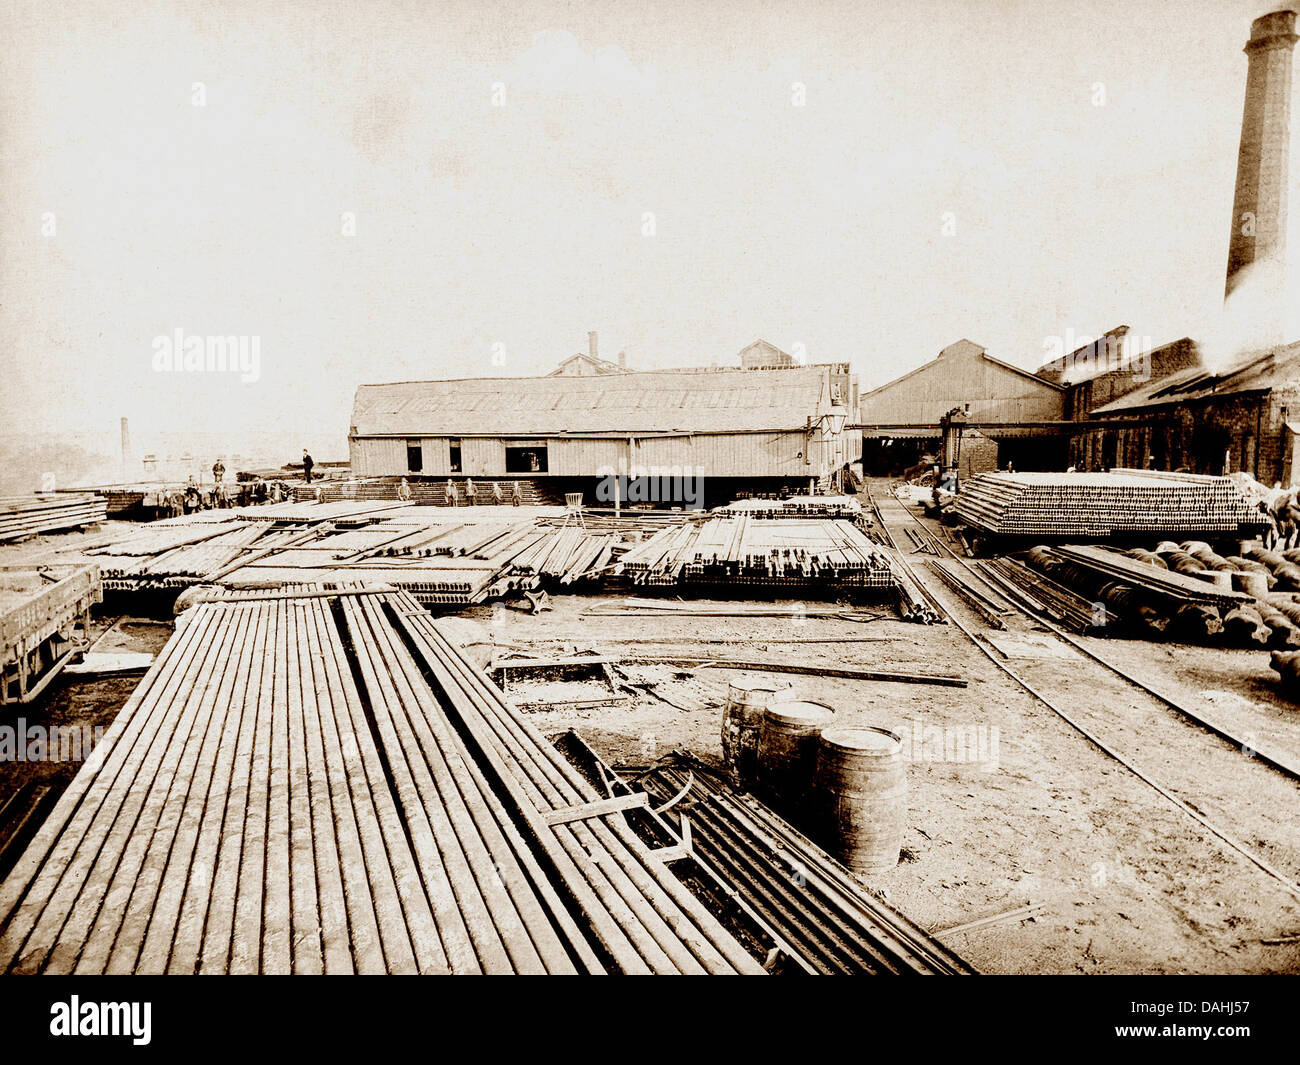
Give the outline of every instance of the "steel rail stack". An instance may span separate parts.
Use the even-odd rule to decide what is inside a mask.
[[[975,475],[963,484],[954,508],[957,517],[983,532],[1008,536],[1046,538],[1155,534],[1169,536],[1197,533],[1223,536],[1252,535],[1263,527],[1260,516],[1230,478],[1167,474],[1146,471],[1127,470],[1108,473],[1004,473]]]
[[[855,590],[892,591],[897,582],[887,555],[850,520],[827,518],[767,519],[742,512],[664,530],[628,551],[620,560],[622,570],[632,583],[663,587],[681,585],[743,587],[773,591],[784,589],[819,590],[827,596]]]
[[[706,907],[676,878],[662,857],[635,833],[626,820],[626,804],[619,800],[605,801],[578,771],[438,630],[430,616],[408,597],[396,592],[364,604],[371,612],[386,606],[441,697],[445,708],[552,863],[567,892],[578,903],[607,956],[625,973],[763,973],[762,967]]]
[[[26,496],[0,497],[0,542],[17,539],[32,535],[81,527],[104,521],[107,516],[107,504],[103,497],[90,493],[81,494],[54,493]]]
[[[0,887],[0,973],[331,973],[340,972],[525,973],[623,972],[761,973],[758,962],[627,825],[627,801],[605,802],[439,631],[408,592],[365,587],[294,587],[284,591],[216,591],[183,614],[177,631]]]

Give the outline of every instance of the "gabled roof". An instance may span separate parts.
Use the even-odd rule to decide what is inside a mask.
[[[566,376],[565,368],[576,362],[590,368],[590,376],[620,374],[630,372],[618,363],[592,356],[586,353],[577,353],[562,361],[556,369],[546,376]]]
[[[797,361],[793,356],[767,341],[760,338],[744,348],[739,353],[740,365],[745,368],[784,367],[795,365]]]
[[[652,371],[588,377],[488,378],[364,385],[357,388],[352,421],[358,436],[551,436],[569,433],[619,433],[761,431],[798,429],[823,412],[830,402],[829,371],[824,365],[775,370],[722,369],[710,372]]]
[[[972,341],[963,338],[942,349],[936,358],[925,363],[904,374],[861,394],[863,400],[885,389],[889,388],[922,372],[933,369],[941,363],[943,359],[963,355],[976,355],[988,362],[1004,370],[1009,371],[1048,390],[1060,392],[1065,390],[1062,386],[1046,380],[1027,370],[989,355],[986,349]]]

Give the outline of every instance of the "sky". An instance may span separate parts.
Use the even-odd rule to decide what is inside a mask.
[[[353,391],[363,381],[544,374],[599,332],[600,355],[641,368],[735,363],[736,352],[760,336],[811,361],[849,361],[868,389],[913,368],[964,336],[1006,360],[1034,368],[1058,345],[1123,324],[1153,343],[1207,333],[1221,308],[1250,19],[1279,5],[1246,0],[1044,0],[557,3],[410,2],[2,0],[0,29],[0,424],[8,434],[113,433],[124,415],[137,433],[299,434],[318,456],[343,457]],[[158,369],[178,329],[183,337],[237,336],[258,347],[256,372]]]

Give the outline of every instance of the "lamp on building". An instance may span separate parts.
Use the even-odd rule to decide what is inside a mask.
[[[841,403],[837,402],[832,404],[830,411],[822,416],[823,429],[832,436],[837,436],[843,431],[847,418],[847,408]]]

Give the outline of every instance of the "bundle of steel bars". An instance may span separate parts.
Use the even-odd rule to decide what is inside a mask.
[[[1107,473],[1009,473],[981,474],[964,481],[954,512],[968,524],[989,533],[1013,536],[1056,537],[1096,537],[1145,532],[1166,535],[1190,533],[1254,535],[1261,518],[1231,478],[1149,473],[1143,470]]]
[[[507,521],[485,510],[483,520],[451,520],[445,508],[366,509],[373,504],[302,507],[292,509],[273,522],[264,514],[210,512],[168,522],[159,522],[84,549],[102,562],[106,588],[116,591],[143,591],[215,582],[263,585],[361,579],[381,581],[408,589],[426,603],[469,604],[549,580],[562,585],[596,577],[608,568],[619,536],[588,532],[580,527],[541,527],[511,507]]]
[[[633,583],[650,585],[697,584],[765,587],[769,588],[821,586],[829,592],[846,589],[893,589],[897,582],[887,554],[850,521],[831,519],[768,520],[742,513],[734,516],[714,517],[698,524],[666,529],[628,551],[619,561],[623,572]]]
[[[755,517],[781,518],[817,517],[854,519],[861,514],[862,508],[857,499],[850,496],[800,496],[780,500],[751,498],[736,500],[722,509],[729,512],[743,512]]]
[[[604,799],[570,762],[486,680],[408,596],[380,596],[440,695],[451,719],[550,861],[568,894],[576,900],[606,954],[621,971],[632,973],[762,973],[760,965],[666,866],[665,857],[644,842],[626,822],[627,799]],[[375,612],[382,604],[371,601],[364,606]]]
[[[759,964],[626,825],[626,801],[605,804],[550,744],[523,720],[409,595],[374,588],[221,592],[193,607],[0,888],[0,971],[65,973],[324,972],[762,972]]]
[[[635,779],[658,804],[680,797],[673,811],[689,821],[690,848],[763,918],[810,972],[825,974],[972,974],[974,970],[960,957],[892,907],[875,897],[837,861],[754,797],[735,793],[709,768],[691,757],[676,756]],[[647,828],[672,835],[663,823],[646,820]]]
[[[104,521],[107,514],[106,502],[102,497],[92,494],[49,493],[26,496],[0,497],[0,542],[36,534],[75,528]]]

